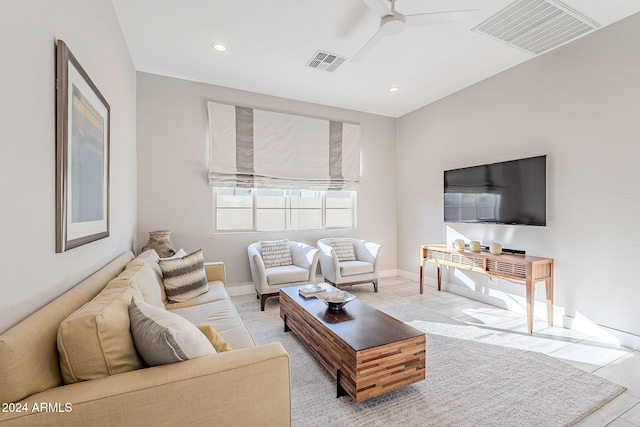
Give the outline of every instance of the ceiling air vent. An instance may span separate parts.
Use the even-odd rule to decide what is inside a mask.
[[[341,56],[318,50],[312,58],[308,62],[306,65],[308,67],[314,68],[325,71],[332,72],[336,70],[341,64],[345,62],[346,58]]]
[[[484,34],[533,54],[540,54],[577,38],[599,27],[599,25],[567,6],[556,0],[517,0],[475,27],[473,31]]]

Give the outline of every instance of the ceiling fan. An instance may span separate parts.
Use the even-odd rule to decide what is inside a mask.
[[[472,17],[479,9],[440,12],[426,13],[407,15],[401,14],[395,10],[395,6],[396,0],[363,0],[366,5],[370,8],[381,18],[379,30],[374,34],[354,56],[351,61],[358,62],[362,60],[384,37],[399,34],[407,27],[428,25],[463,21]]]

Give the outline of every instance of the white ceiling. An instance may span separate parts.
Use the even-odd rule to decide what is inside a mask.
[[[530,54],[472,31],[473,27],[511,3],[513,0],[397,0],[396,9],[404,14],[473,9],[480,9],[471,21],[407,28],[398,35],[386,37],[360,62],[345,62],[333,73],[305,67],[317,49],[352,58],[379,27],[379,17],[360,0],[112,0],[136,70],[298,100],[395,117],[403,115],[534,57]],[[565,4],[604,27],[640,11],[640,0],[564,0]],[[213,41],[224,42],[229,50],[218,54],[209,47]],[[400,88],[395,94],[387,91],[394,84]]]

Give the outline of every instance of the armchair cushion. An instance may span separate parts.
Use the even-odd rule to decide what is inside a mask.
[[[287,238],[282,240],[268,241],[261,241],[261,254],[266,268],[285,266],[293,265],[292,257]]]
[[[332,238],[328,240],[330,245],[333,248],[339,261],[341,262],[346,261],[356,261],[356,254],[355,254],[353,242],[351,238]]]
[[[340,275],[344,277],[345,276],[349,276],[369,273],[373,273],[375,267],[371,263],[363,261],[344,261],[339,263],[340,269]]]
[[[305,281],[309,279],[309,270],[293,265],[289,265],[287,266],[283,266],[267,268],[265,272],[267,277],[267,283],[270,285],[276,285],[286,283]]]

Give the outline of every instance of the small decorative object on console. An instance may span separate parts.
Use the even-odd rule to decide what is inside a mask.
[[[319,284],[313,284],[299,289],[299,294],[303,297],[308,299],[314,297],[319,294],[327,291],[327,289],[323,286]]]
[[[327,305],[329,309],[334,310],[339,310],[343,308],[347,303],[355,299],[356,297],[348,292],[342,291],[334,291],[332,292],[324,292],[317,295],[316,294],[316,298],[320,299]]]
[[[469,250],[473,252],[480,252],[481,250],[481,245],[479,241],[470,241],[469,246]]]
[[[459,250],[464,250],[465,246],[465,243],[463,239],[456,239],[454,242],[454,247]]]
[[[490,246],[490,253],[494,255],[498,255],[502,253],[502,245],[498,243],[491,243]]]

